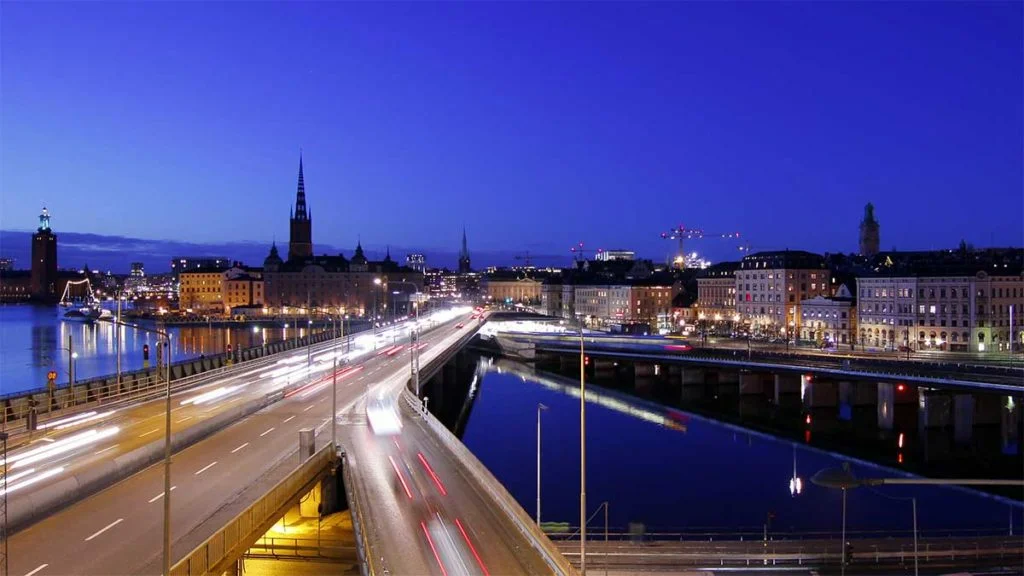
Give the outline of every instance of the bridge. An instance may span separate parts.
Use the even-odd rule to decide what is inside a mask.
[[[263,533],[267,520],[333,471],[340,461],[364,570],[373,573],[574,573],[570,562],[535,525],[501,485],[458,440],[426,410],[425,402],[406,390],[410,378],[408,326],[378,339],[368,336],[325,342],[244,362],[176,387],[173,394],[172,435],[171,542],[175,574],[198,574],[230,568],[240,552]],[[10,524],[20,529],[10,539],[10,574],[159,574],[161,570],[163,469],[156,465],[162,449],[163,403],[157,399],[52,417],[46,423],[48,434],[13,451],[7,460]],[[421,357],[420,382],[446,377],[444,368],[480,327],[463,316],[440,320],[415,343]],[[374,436],[365,422],[367,402],[380,397],[398,398],[405,426],[400,438]],[[332,381],[337,377],[338,446],[329,442]],[[311,431],[318,452],[299,453],[301,431]],[[557,352],[563,344],[540,345]]]

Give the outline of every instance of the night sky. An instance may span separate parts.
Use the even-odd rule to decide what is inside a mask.
[[[4,3],[0,23],[2,58],[2,171],[0,229],[30,229],[43,203],[51,209],[55,230],[198,242],[286,240],[300,147],[304,150],[306,188],[314,219],[314,243],[353,247],[358,237],[372,245],[456,249],[465,223],[473,250],[526,250],[561,254],[581,239],[593,247],[632,248],[659,260],[672,248],[657,235],[680,222],[714,232],[743,232],[754,250],[796,248],[818,251],[854,251],[864,203],[875,202],[884,250],[953,247],[963,238],[979,246],[1022,244],[1024,204],[1024,8],[1021,2],[611,3],[295,3],[89,2],[85,3]],[[704,242],[716,259],[735,258],[735,242]]]

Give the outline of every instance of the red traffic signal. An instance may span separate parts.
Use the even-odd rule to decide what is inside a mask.
[[[233,345],[229,344],[227,346],[227,351],[229,354],[232,353],[232,346]]]
[[[149,360],[150,348],[148,344],[144,344],[143,349],[143,356],[144,360]]]

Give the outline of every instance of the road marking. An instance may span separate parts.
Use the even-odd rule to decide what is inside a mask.
[[[293,415],[283,421],[283,423],[287,423],[288,422],[295,418],[295,416]]]
[[[95,452],[95,455],[99,455],[105,452],[113,449],[117,447],[119,445],[117,444],[110,446],[99,451]]]
[[[120,518],[101,529],[85,539],[86,542],[90,541],[97,537],[108,530],[122,522],[123,522],[124,518]]]
[[[197,475],[201,474],[212,467],[217,464],[217,461],[215,461],[210,464],[194,473],[194,475]]]
[[[41,441],[45,441],[46,442],[51,443],[55,442],[55,440],[51,438],[45,437],[44,438],[40,438]]]
[[[32,576],[36,574],[47,567],[48,567],[48,564],[44,563],[35,569],[28,573],[24,575],[27,576]]]
[[[268,434],[274,430],[276,429],[273,427],[272,427],[260,434],[260,437],[262,437]]]
[[[309,410],[314,407],[314,404],[312,404],[303,409],[303,412],[305,412]]]
[[[180,423],[184,422],[193,418],[193,416],[187,416],[187,417],[177,420],[176,419],[176,423]]]
[[[161,493],[154,497],[147,502],[152,503],[161,498],[164,496],[164,492],[161,492]],[[175,487],[177,486],[172,486],[170,490],[172,491],[177,488]]]
[[[232,454],[235,453],[249,445],[249,443],[247,442],[237,447],[233,450],[231,452]]]
[[[157,428],[143,434],[139,436],[141,438],[159,431],[159,428]]]

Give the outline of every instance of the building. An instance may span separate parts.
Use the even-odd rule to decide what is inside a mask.
[[[801,302],[801,317],[799,339],[806,341],[810,341],[820,346],[837,346],[852,345],[856,339],[856,309],[853,295],[845,285],[840,285],[834,296],[826,296],[818,295]]]
[[[464,226],[462,236],[462,241],[460,253],[458,261],[458,270],[459,274],[467,274],[472,272],[470,255],[468,249],[465,227]]]
[[[451,300],[457,297],[458,291],[458,278],[456,274],[446,269],[433,269],[427,270],[424,274],[424,288],[427,292],[431,300]]]
[[[264,284],[262,278],[262,270],[238,267],[234,267],[224,272],[223,289],[224,314],[231,314],[238,308],[246,308],[261,307],[265,304],[264,295]]]
[[[541,308],[540,312],[546,315],[554,317],[562,317],[563,305],[563,284],[564,280],[561,275],[553,275],[544,280],[541,287]]]
[[[224,283],[226,267],[208,267],[210,268],[193,269],[179,273],[179,309],[191,313],[220,313],[225,311]]]
[[[130,277],[137,278],[141,278],[145,277],[144,263],[140,262],[132,262],[130,270]]]
[[[940,350],[982,352],[1020,350],[1024,335],[1021,328],[1020,312],[1024,307],[1024,275],[1018,270],[996,268],[989,271],[982,269],[972,274],[954,268],[939,276],[940,270],[929,270],[919,276],[881,276],[857,278],[859,342],[868,347],[895,349],[905,347],[915,350]]]
[[[0,272],[6,271],[10,271],[14,269],[14,262],[15,262],[13,258],[0,258]]]
[[[799,333],[802,318],[801,302],[814,297],[831,295],[830,273],[822,256],[808,252],[787,250],[755,253],[744,257],[735,273],[736,299],[735,311],[753,333],[769,336]]]
[[[542,281],[516,274],[504,274],[500,272],[483,277],[483,290],[489,302],[530,305],[540,305],[542,301]]]
[[[424,273],[399,265],[391,259],[390,251],[382,261],[371,261],[366,256],[359,241],[350,260],[343,255],[314,255],[311,231],[311,215],[307,204],[302,162],[301,157],[295,203],[290,212],[289,258],[283,261],[274,242],[264,262],[262,275],[263,287],[263,302],[270,313],[327,313],[350,314],[354,316],[383,316],[411,311],[412,293],[421,291],[424,283]]]
[[[879,253],[880,237],[880,224],[875,220],[873,204],[869,203],[865,206],[864,216],[859,228],[859,253],[864,256],[868,257],[872,257]]]
[[[642,324],[649,326],[653,330],[672,330],[672,301],[681,289],[681,285],[643,279],[603,285],[585,284],[577,284],[574,288],[574,305],[576,318],[595,328],[610,327],[615,325]]]
[[[406,258],[406,266],[423,274],[426,270],[426,259],[425,255],[417,253],[408,254]]]
[[[596,255],[596,260],[601,261],[605,261],[624,260],[631,261],[635,259],[635,252],[630,250],[599,250]]]
[[[709,267],[701,271],[697,278],[697,293],[696,306],[698,318],[705,323],[705,328],[724,327],[733,323],[736,312],[736,282],[735,275],[740,266],[740,262],[724,262]]]
[[[24,270],[0,270],[0,302],[27,302],[33,297],[31,272]]]
[[[230,266],[231,262],[230,258],[222,257],[200,256],[176,256],[171,258],[170,265],[172,274],[177,278],[181,272],[215,268],[225,269]]]
[[[288,258],[292,260],[308,258],[313,256],[311,209],[307,208],[305,193],[302,156],[300,155],[296,200],[294,213],[290,215],[290,236]]]
[[[39,217],[39,225],[32,239],[32,248],[31,281],[30,290],[34,299],[44,302],[56,302],[61,296],[62,286],[58,286],[57,257],[57,237],[50,228],[50,215],[44,206]]]

